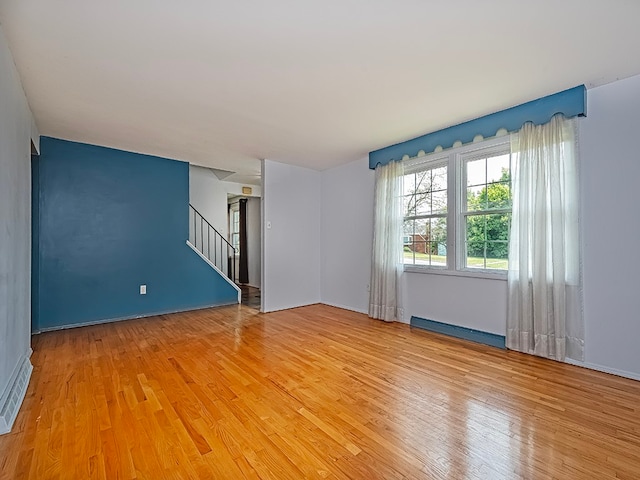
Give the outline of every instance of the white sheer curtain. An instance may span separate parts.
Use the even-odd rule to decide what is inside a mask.
[[[387,321],[402,320],[403,313],[402,308],[401,276],[403,271],[402,212],[402,189],[403,167],[402,162],[391,162],[384,166],[378,165],[375,171],[374,220],[373,248],[370,289],[369,312],[370,317]]]
[[[579,211],[576,123],[556,114],[548,124],[537,126],[527,122],[513,139],[511,147],[514,160],[513,185],[513,212],[509,244],[507,348],[563,361],[566,357],[583,361],[584,329],[582,315],[581,265],[578,216]]]

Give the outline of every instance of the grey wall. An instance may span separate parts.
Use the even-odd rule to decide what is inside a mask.
[[[638,303],[640,280],[638,276],[640,271],[640,222],[639,203],[640,155],[637,142],[640,129],[640,75],[593,89],[588,91],[588,116],[580,122],[580,144],[581,166],[584,293],[584,310],[586,331],[585,364],[597,368],[603,365],[610,371],[640,379],[640,349],[637,343],[640,338],[640,309]]]
[[[263,222],[272,228],[264,228],[264,248],[262,294],[263,310],[267,312],[316,303],[320,302],[320,221],[321,203],[320,184],[321,172],[272,161],[264,160],[263,169]]]
[[[248,262],[249,284],[255,287],[261,287],[261,198],[247,198],[247,238]]]
[[[0,29],[0,411],[5,403],[19,367],[30,354],[30,280],[31,244],[31,203],[30,144],[33,136],[37,145],[38,134],[5,38]]]
[[[368,311],[369,295],[367,287],[370,281],[373,222],[374,171],[368,169],[368,157],[360,160],[322,172],[321,253],[321,298],[323,303],[365,313]]]

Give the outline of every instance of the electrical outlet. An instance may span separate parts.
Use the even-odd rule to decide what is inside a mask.
[[[269,220],[266,224],[266,228],[269,229],[271,229],[271,223]]]
[[[370,284],[367,284],[366,287],[367,292],[370,292]]]
[[[143,284],[144,285],[140,285],[139,290],[140,295],[146,295],[147,291],[147,286]]]

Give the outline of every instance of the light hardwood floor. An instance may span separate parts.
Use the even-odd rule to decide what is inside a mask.
[[[0,436],[0,478],[211,479],[217,478],[282,479],[321,478],[387,479],[546,478],[640,478],[640,383],[560,363],[462,341],[395,324],[372,321],[363,315],[321,305],[263,315],[240,305],[47,333],[32,338],[34,371],[25,401],[11,435]]]

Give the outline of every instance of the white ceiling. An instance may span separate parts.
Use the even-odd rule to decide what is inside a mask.
[[[540,0],[525,2],[513,0],[333,0],[231,0],[54,0],[0,0],[0,18],[40,131],[44,135],[158,155],[238,173],[227,180],[255,182],[262,157],[321,170],[363,157],[370,151],[583,83],[591,87],[640,73],[640,0]]]

